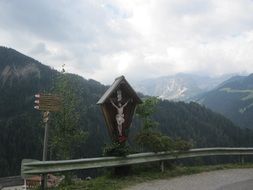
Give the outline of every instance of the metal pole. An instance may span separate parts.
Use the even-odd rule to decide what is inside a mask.
[[[47,160],[47,152],[48,136],[48,120],[46,120],[45,125],[44,139],[43,148],[43,156],[42,160],[45,161]],[[46,189],[47,187],[47,174],[43,174],[42,176],[41,187],[42,185],[42,190]]]

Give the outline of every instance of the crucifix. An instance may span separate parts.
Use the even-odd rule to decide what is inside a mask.
[[[115,117],[116,121],[117,121],[117,125],[119,136],[122,136],[122,125],[125,121],[124,116],[124,107],[126,107],[129,102],[129,100],[124,104],[122,106],[121,100],[122,102],[122,94],[121,90],[117,90],[117,98],[118,106],[114,103],[112,99],[110,99],[111,104],[117,109],[117,113]]]

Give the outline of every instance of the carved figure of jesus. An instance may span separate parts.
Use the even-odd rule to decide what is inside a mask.
[[[110,99],[111,104],[117,109],[117,113],[115,119],[116,117],[117,125],[119,126],[117,126],[119,134],[119,136],[122,136],[122,125],[125,121],[124,116],[123,110],[124,112],[124,107],[127,106],[127,105],[129,101],[129,100],[124,104],[122,105],[119,101],[118,106],[111,100]]]

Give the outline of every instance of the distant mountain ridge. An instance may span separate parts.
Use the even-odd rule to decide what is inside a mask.
[[[180,73],[182,74],[178,74],[171,76],[166,76],[153,79],[149,79],[139,82],[138,82],[134,85],[136,90],[148,95],[155,96],[161,99],[181,101],[187,101],[201,93],[207,92],[208,91],[214,88],[218,85],[232,76],[232,74],[212,78],[207,76],[202,76],[190,74],[186,74]]]
[[[238,125],[244,127],[253,128],[253,74],[246,76],[236,76],[231,78],[224,82],[215,89],[200,96],[197,101],[202,104],[212,109],[213,110],[222,114],[230,119]]]

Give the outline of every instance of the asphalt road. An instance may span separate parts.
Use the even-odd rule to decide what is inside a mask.
[[[156,180],[136,185],[136,186],[125,189],[126,190],[253,190],[253,169],[230,169],[228,170],[224,170],[208,172],[192,175],[179,177],[166,180]]]

